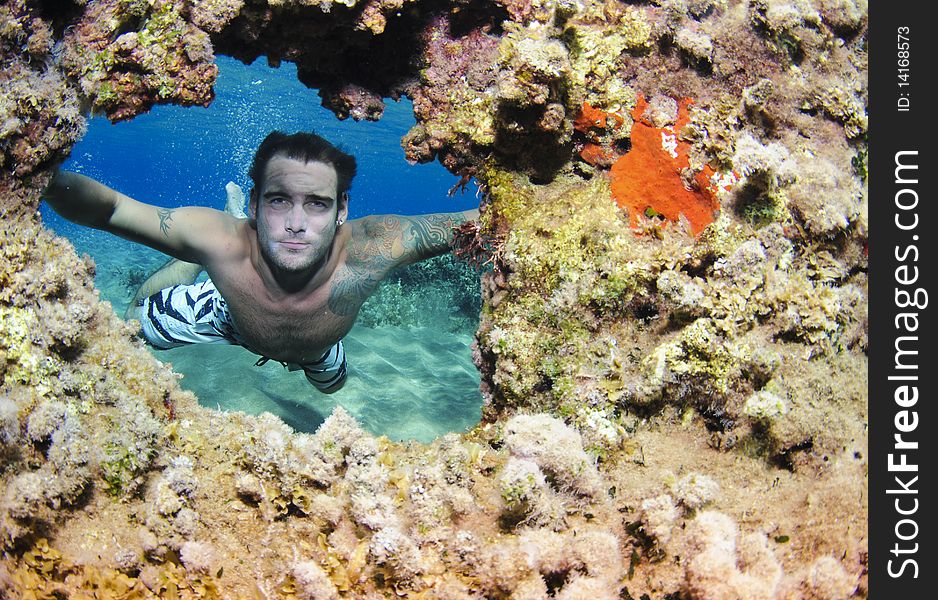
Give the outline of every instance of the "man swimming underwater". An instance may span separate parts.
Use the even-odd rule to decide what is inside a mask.
[[[257,365],[273,358],[292,370],[303,370],[310,383],[326,394],[340,390],[346,379],[346,360],[342,340],[351,329],[364,301],[393,269],[447,252],[453,239],[453,228],[478,216],[478,210],[417,216],[376,215],[348,221],[348,191],[356,170],[356,160],[317,135],[301,132],[289,136],[275,130],[260,144],[248,173],[253,181],[246,219],[206,207],[161,208],[136,201],[86,176],[59,170],[43,194],[45,200],[62,216],[76,223],[108,231],[175,257],[149,278],[137,293],[126,316],[140,320],[142,336],[155,348],[166,349],[192,343],[222,343],[242,345],[262,357]],[[209,280],[193,283],[201,270],[206,270]],[[238,187],[229,183],[229,204]]]

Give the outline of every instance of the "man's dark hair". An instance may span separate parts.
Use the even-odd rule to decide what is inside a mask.
[[[335,169],[337,176],[337,191],[338,197],[349,190],[357,168],[356,159],[351,155],[344,152],[322,137],[310,132],[300,132],[288,135],[280,131],[272,131],[262,142],[256,152],[248,173],[253,182],[255,189],[257,189],[270,159],[278,155],[305,162],[322,162],[330,165]]]

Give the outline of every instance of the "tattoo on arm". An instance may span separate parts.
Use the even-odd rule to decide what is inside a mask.
[[[464,221],[459,213],[452,214],[437,214],[420,217],[406,218],[403,234],[404,238],[403,242],[412,260],[423,260],[449,251],[454,237],[453,228],[457,226]]]
[[[160,229],[164,236],[168,236],[170,225],[170,221],[172,221],[172,215],[174,211],[173,209],[160,208],[157,211],[160,221]]]

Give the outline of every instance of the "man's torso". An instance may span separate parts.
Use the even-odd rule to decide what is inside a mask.
[[[258,353],[279,361],[302,364],[317,360],[351,330],[363,302],[375,290],[383,275],[373,261],[363,260],[357,245],[361,238],[352,222],[348,224],[348,229],[337,235],[330,260],[328,278],[314,289],[298,294],[271,294],[252,261],[251,231],[245,222],[243,230],[224,255],[206,262],[205,267],[214,284],[226,301],[235,326],[245,346]]]

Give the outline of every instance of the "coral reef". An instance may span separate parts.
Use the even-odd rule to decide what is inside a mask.
[[[55,3],[15,0],[0,5],[0,481],[0,595],[44,597],[282,597],[575,598],[658,597],[837,598],[866,597],[866,247],[866,2],[859,0],[454,1],[350,0],[115,0]],[[204,104],[212,100],[213,53],[297,63],[299,75],[340,118],[378,119],[385,98],[413,98],[417,123],[402,141],[410,161],[438,160],[461,177],[475,176],[484,191],[480,223],[463,232],[462,255],[487,265],[475,352],[486,400],[482,424],[424,445],[376,439],[339,408],[314,434],[297,434],[275,417],[215,412],[180,390],[171,369],[153,358],[92,288],[94,266],[41,226],[35,211],[51,170],[80,136],[88,112],[128,119],[159,103]]]
[[[154,103],[176,103],[184,105],[205,105],[213,99],[212,86],[218,70],[212,63],[213,55],[211,42],[207,33],[185,18],[188,8],[185,2],[163,0],[150,2],[114,0],[94,3],[87,7],[82,19],[65,30],[58,60],[65,74],[76,81],[82,97],[91,103],[93,110],[103,112],[112,120],[128,119],[150,109]]]
[[[67,85],[63,70],[45,68],[53,59],[56,41],[53,35],[53,24],[39,17],[36,8],[24,0],[17,0],[0,6],[0,51],[2,55],[2,73],[0,79],[0,164],[5,174],[9,172],[21,177],[26,177],[42,164],[67,151],[84,133],[85,122],[80,109],[78,95],[72,86]],[[55,135],[50,135],[45,126],[54,124]],[[37,128],[36,123],[45,124]]]

